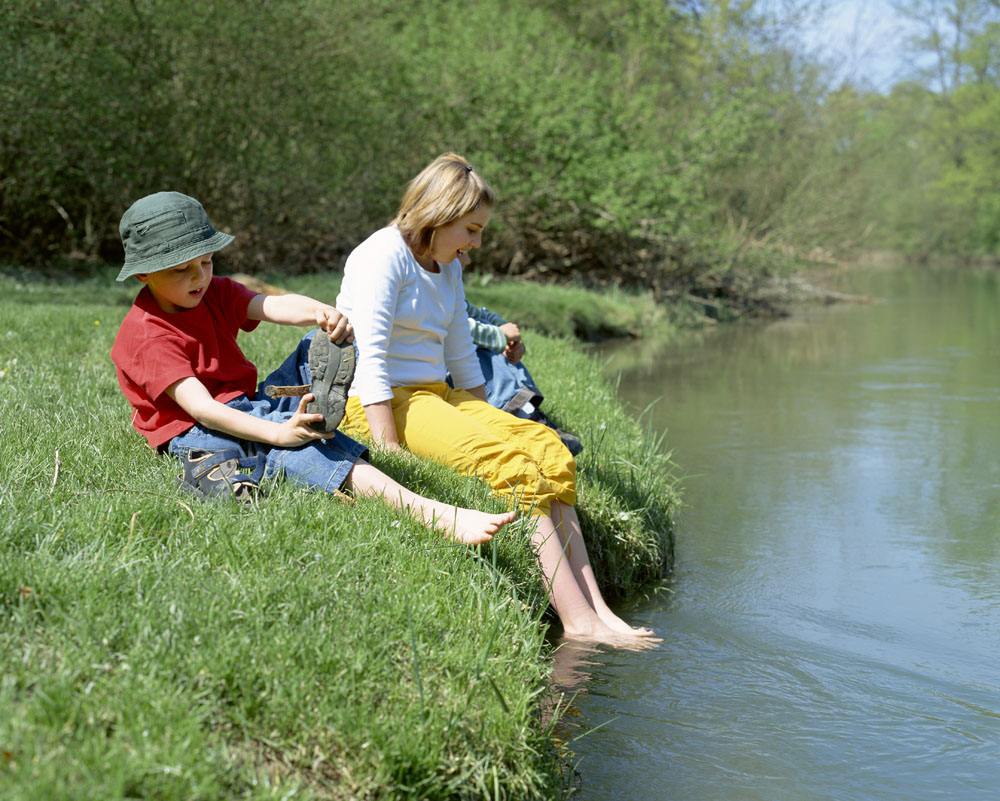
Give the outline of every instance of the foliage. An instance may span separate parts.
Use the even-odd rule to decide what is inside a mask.
[[[896,85],[887,95],[841,91],[840,98],[851,95],[849,104],[829,105],[830,122],[842,128],[853,120],[850,137],[837,139],[824,161],[835,166],[854,160],[863,167],[844,182],[853,196],[841,206],[857,216],[853,226],[869,244],[899,250],[924,259],[943,256],[964,259],[1000,257],[1000,126],[1000,6],[984,0],[907,0],[896,5],[919,26],[910,48],[924,66],[910,81]]]
[[[481,262],[482,269],[515,275],[684,290],[715,260],[711,227],[721,214],[714,179],[760,137],[761,113],[745,108],[752,91],[735,95],[698,77],[712,65],[703,53],[698,8],[687,3],[580,3],[570,14],[562,4],[516,2],[376,4],[218,1],[195,7],[154,0],[107,0],[98,4],[36,0],[0,5],[0,25],[9,32],[0,45],[0,224],[7,254],[40,262],[60,256],[119,259],[116,222],[131,199],[169,187],[200,197],[216,220],[240,235],[232,256],[243,269],[313,270],[334,267],[351,247],[390,216],[405,180],[444,148],[465,151],[500,190],[502,202]]]
[[[781,259],[881,245],[926,254],[997,254],[997,95],[1000,78],[1000,9],[990,0],[901,0],[897,5],[923,26],[911,46],[932,69],[886,94],[831,83],[828,71],[798,49],[794,33],[814,5],[796,0],[649,0],[564,3],[499,0],[360,4],[345,0],[217,0],[200,6],[155,0],[24,0],[0,7],[0,195],[0,253],[40,263],[57,257],[119,259],[116,223],[127,204],[144,193],[171,187],[198,196],[221,226],[240,234],[231,256],[242,270],[300,272],[334,269],[357,242],[390,218],[406,180],[446,148],[465,152],[498,189],[502,200],[476,268],[533,280],[639,287],[663,298],[718,298],[719,272],[743,274],[735,284],[752,292]]]

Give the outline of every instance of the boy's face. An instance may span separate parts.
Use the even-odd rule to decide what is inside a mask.
[[[170,314],[197,307],[203,298],[213,276],[212,253],[208,253],[190,261],[172,268],[151,273],[137,275],[138,279],[148,287],[162,310]]]

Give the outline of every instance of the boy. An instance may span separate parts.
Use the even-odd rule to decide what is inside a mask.
[[[538,408],[544,398],[522,361],[525,349],[518,326],[485,307],[476,307],[466,300],[466,313],[472,338],[484,377],[488,403],[516,416],[542,423],[555,430],[572,455],[576,456],[584,449],[580,439],[574,434],[560,429]]]
[[[366,448],[335,429],[341,415],[350,370],[337,370],[341,346],[350,351],[351,325],[336,308],[302,295],[261,296],[226,278],[213,277],[212,254],[233,242],[233,237],[215,229],[199,201],[177,192],[159,192],[136,201],[124,214],[119,227],[126,259],[117,281],[134,276],[144,285],[122,323],[111,352],[122,391],[133,408],[132,424],[152,448],[178,456],[183,461],[185,482],[202,495],[230,494],[243,499],[254,496],[260,477],[281,474],[292,481],[331,493],[343,487],[360,495],[376,495],[466,544],[486,543],[515,513],[495,515],[448,505],[414,494],[365,461]],[[314,390],[297,401],[271,399],[256,388],[257,369],[245,357],[236,342],[238,330],[251,331],[262,321],[288,325],[319,325],[315,346],[308,337],[263,384],[312,384]],[[312,368],[328,359],[322,381],[313,382]],[[325,414],[308,411],[309,404],[317,402]],[[353,369],[353,353],[344,357],[344,365]]]

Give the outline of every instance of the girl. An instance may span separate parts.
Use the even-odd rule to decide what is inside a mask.
[[[508,495],[538,520],[532,540],[554,605],[568,637],[623,644],[651,636],[653,631],[631,627],[613,613],[602,598],[589,561],[575,508],[576,492],[575,462],[554,431],[544,425],[508,414],[487,404],[483,376],[468,327],[461,266],[470,250],[479,247],[497,199],[493,190],[463,157],[450,153],[438,157],[410,182],[394,221],[359,245],[349,256],[337,305],[354,325],[359,361],[342,428],[347,434],[369,438],[389,449],[401,449],[449,465],[460,473],[482,477],[497,492]],[[450,371],[454,389],[444,381]]]

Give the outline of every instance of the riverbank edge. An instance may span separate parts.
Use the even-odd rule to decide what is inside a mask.
[[[513,526],[495,545],[471,554],[374,502],[317,506],[314,495],[279,485],[257,511],[198,503],[175,489],[176,465],[147,451],[132,431],[106,354],[135,289],[97,280],[54,281],[1,272],[0,401],[9,412],[2,420],[0,502],[5,508],[0,583],[6,678],[0,690],[0,744],[6,756],[0,774],[4,797],[37,798],[70,794],[107,798],[151,793],[163,798],[278,798],[294,787],[303,797],[548,798],[565,795],[568,753],[560,750],[542,706],[552,657],[544,639],[544,597],[523,532]],[[670,567],[677,485],[661,443],[624,410],[594,361],[569,340],[528,332],[529,360],[553,418],[582,436],[586,449],[580,459],[581,514],[599,579],[613,597],[653,587]],[[374,453],[373,461],[417,489],[455,503],[498,509],[482,485],[435,466]],[[267,326],[240,341],[251,360],[263,366],[278,362],[302,332]],[[585,306],[608,306],[583,295]]]

